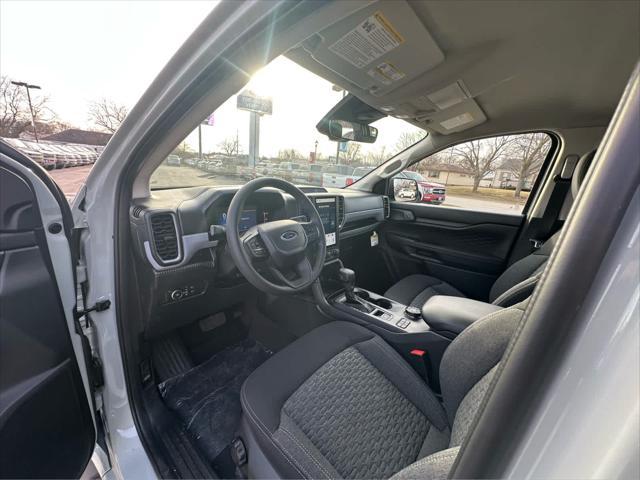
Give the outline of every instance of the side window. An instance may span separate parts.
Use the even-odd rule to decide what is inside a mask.
[[[500,136],[475,140],[459,144],[434,154],[414,164],[395,176],[392,184],[395,201],[413,202],[474,210],[489,211],[500,213],[521,213],[538,176],[552,144],[552,139],[548,134],[540,132]]]

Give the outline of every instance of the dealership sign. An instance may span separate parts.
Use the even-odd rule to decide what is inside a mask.
[[[272,115],[272,99],[269,97],[263,97],[256,95],[253,91],[246,90],[237,95],[237,107],[238,109],[251,111],[260,114]]]

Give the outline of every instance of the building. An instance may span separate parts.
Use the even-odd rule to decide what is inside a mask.
[[[446,185],[459,186],[473,186],[474,180],[473,175],[469,174],[464,168],[456,165],[451,165],[442,164],[438,165],[429,165],[426,169],[419,171],[426,180]]]
[[[97,147],[104,147],[112,137],[111,133],[100,132],[77,129],[69,129],[41,138],[41,140],[66,144],[70,144],[83,145]]]
[[[507,159],[492,173],[491,177],[487,178],[489,182],[488,186],[492,188],[513,189],[517,188],[519,180],[518,172],[520,171],[521,165],[521,159]],[[530,190],[532,187],[538,172],[534,171],[526,178],[522,186],[523,189]]]

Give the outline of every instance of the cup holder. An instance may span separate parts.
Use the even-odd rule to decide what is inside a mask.
[[[392,308],[392,304],[391,301],[383,297],[381,297],[371,301],[380,307],[384,309],[388,310]]]
[[[369,292],[368,292],[364,290],[356,290],[356,295],[362,299],[370,301],[371,299]]]
[[[355,294],[360,298],[378,306],[379,307],[387,310],[391,309],[393,304],[390,300],[383,297],[378,297],[374,298],[368,291],[356,289]]]

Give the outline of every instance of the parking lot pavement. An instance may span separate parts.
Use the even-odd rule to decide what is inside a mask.
[[[180,166],[171,166],[163,164],[160,168],[158,168],[151,178],[150,185],[151,189],[158,188],[174,187],[174,188],[194,186],[207,186],[234,185],[246,183],[246,181],[235,177],[229,177],[200,170],[186,165]]]
[[[85,165],[85,166],[65,168],[48,172],[61,189],[68,200],[71,202],[86,179],[93,165]]]

